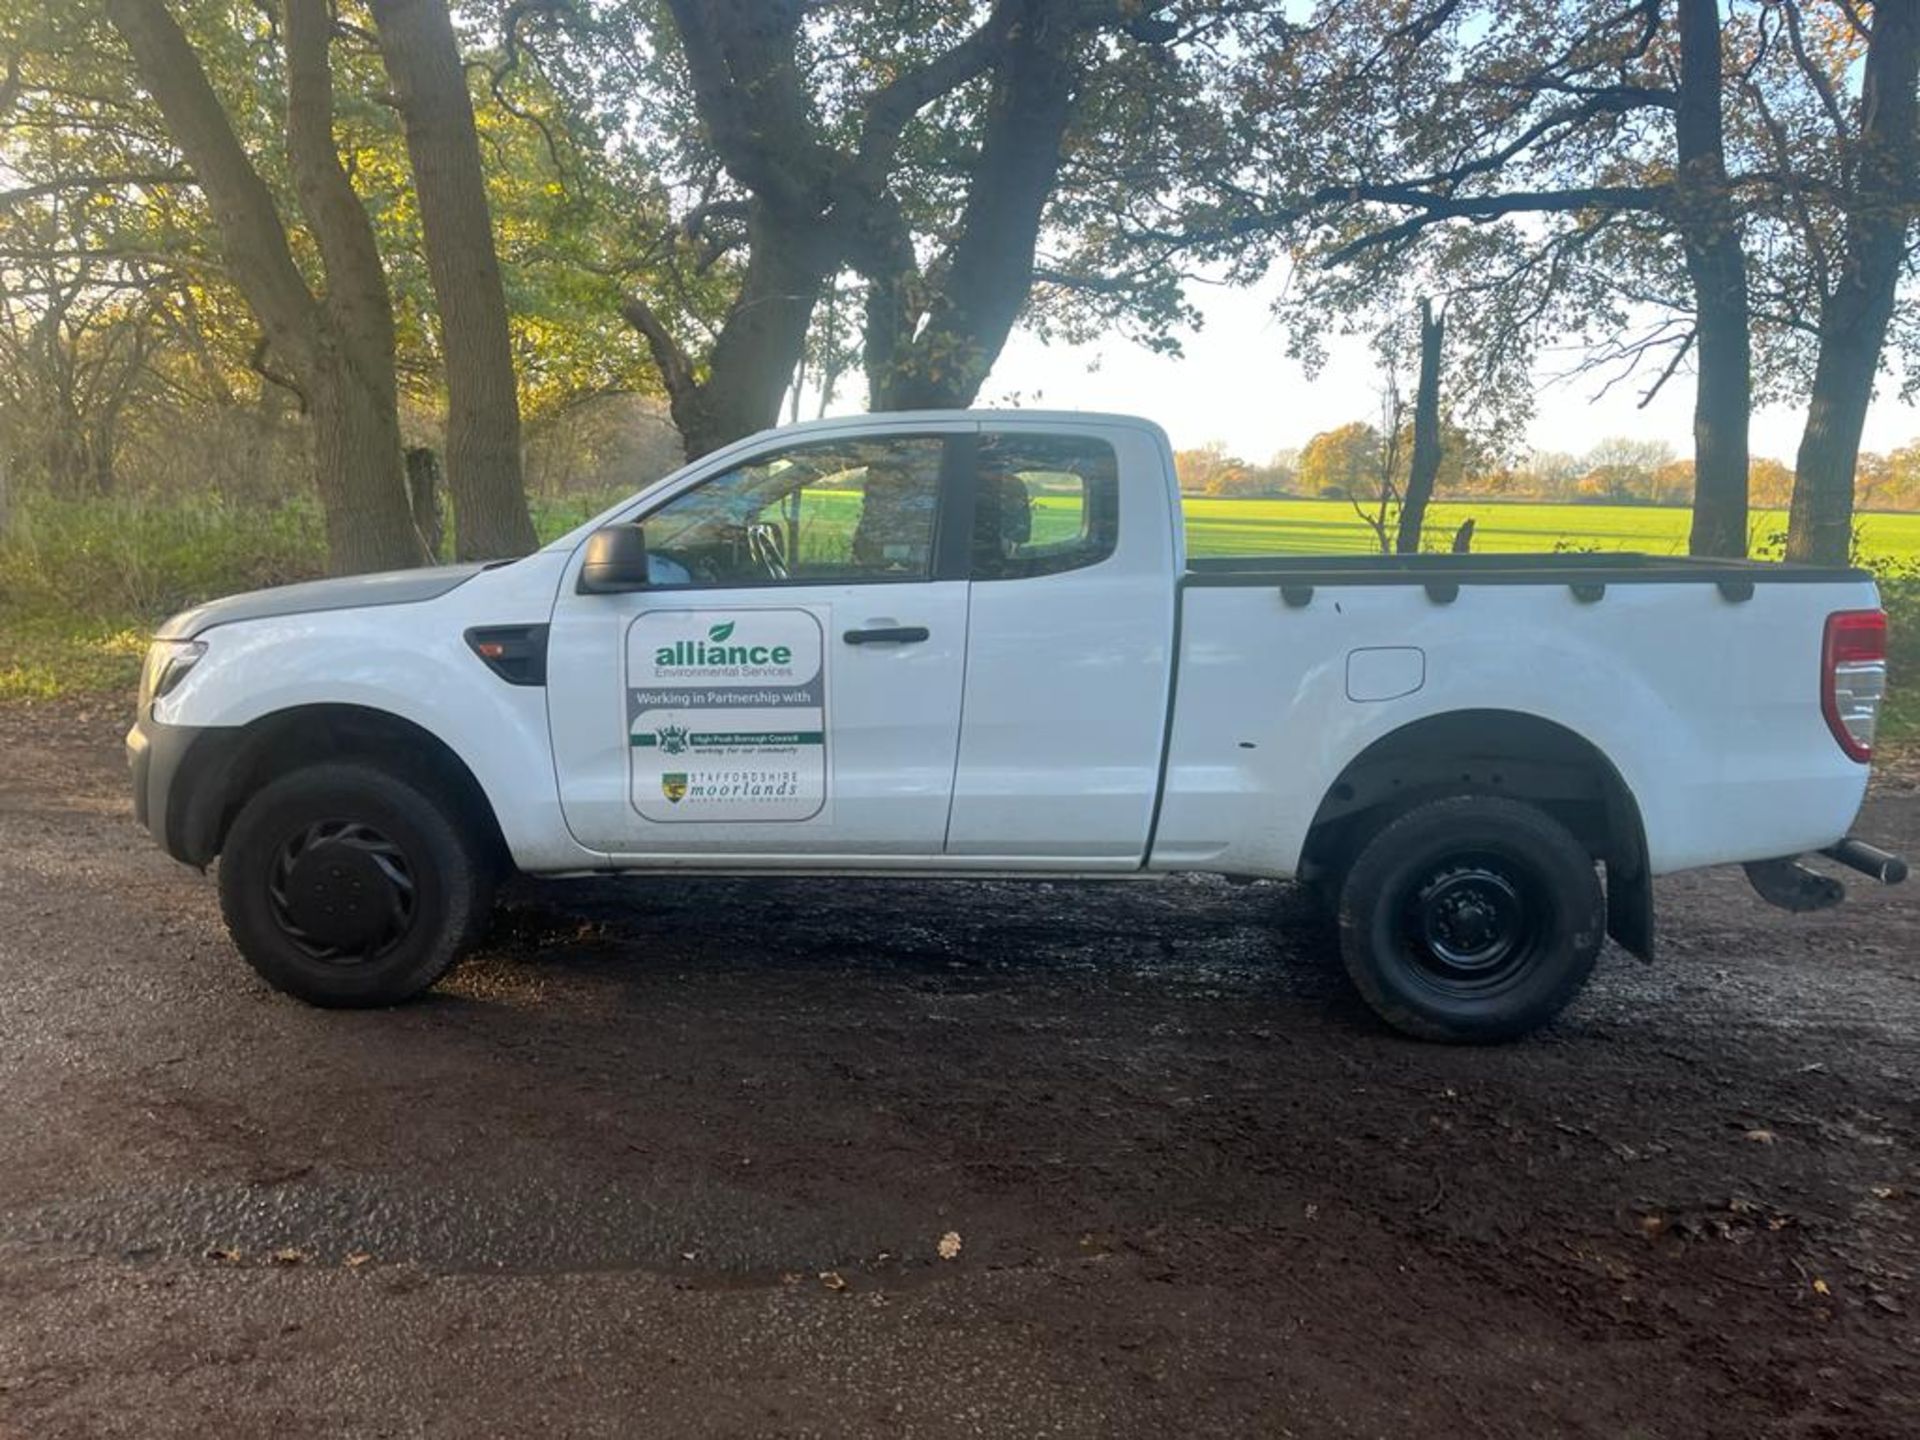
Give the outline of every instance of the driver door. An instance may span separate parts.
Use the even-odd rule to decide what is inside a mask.
[[[556,604],[549,644],[548,698],[562,809],[576,839],[629,863],[829,865],[938,854],[944,843],[958,742],[968,606],[965,547],[954,540],[951,435],[970,433],[972,425],[947,433],[863,433],[771,448],[698,479],[633,517],[644,522],[651,584],[628,594],[578,594],[571,569]]]

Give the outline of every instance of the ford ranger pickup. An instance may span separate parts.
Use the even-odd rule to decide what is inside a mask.
[[[1151,879],[1184,872],[1301,880],[1328,904],[1354,985],[1385,1022],[1420,1038],[1480,1042],[1522,1035],[1560,1012],[1587,980],[1607,935],[1645,959],[1654,953],[1653,876],[1742,862],[1762,896],[1791,910],[1833,904],[1841,885],[1798,859],[1816,853],[1886,881],[1904,876],[1904,862],[1854,837],[1886,675],[1886,623],[1870,576],[1856,569],[1623,555],[1190,556],[1171,453],[1163,431],[1138,419],[1085,414],[974,411],[888,414],[805,424],[750,437],[687,466],[528,557],[287,586],[212,602],[169,619],[152,642],[129,743],[138,818],[177,860],[216,870],[221,906],[239,951],[271,985],[321,1006],[390,1005],[429,988],[482,932],[496,881],[508,874],[744,874]]]

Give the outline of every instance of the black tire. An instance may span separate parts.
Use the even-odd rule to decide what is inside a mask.
[[[232,938],[247,961],[273,987],[317,1006],[368,1007],[398,1004],[431,987],[480,934],[491,908],[492,876],[483,847],[468,838],[458,807],[410,780],[366,763],[328,762],[294,771],[265,785],[244,804],[226,838],[217,874],[222,910]]]
[[[1536,807],[1504,798],[1468,794],[1431,801],[1400,815],[1373,835],[1347,871],[1338,918],[1343,958],[1352,981],[1371,1007],[1391,1026],[1415,1038],[1456,1043],[1485,1043],[1517,1038],[1548,1022],[1570,1002],[1588,980],[1604,935],[1605,905],[1592,856],[1563,825]]]

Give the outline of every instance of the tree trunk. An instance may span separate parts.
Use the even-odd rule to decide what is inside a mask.
[[[1430,299],[1422,299],[1420,306],[1420,364],[1415,401],[1412,454],[1407,485],[1398,520],[1396,552],[1410,555],[1420,551],[1426,512],[1434,490],[1443,455],[1440,430],[1439,389],[1445,320],[1434,316]]]
[[[1681,60],[1676,112],[1677,165],[1673,207],[1695,296],[1698,379],[1694,420],[1695,487],[1690,554],[1739,558],[1747,549],[1748,428],[1751,404],[1750,314],[1744,251],[1726,177],[1722,115],[1721,22],[1717,0],[1677,0]]]
[[[373,508],[365,505],[355,478],[384,472],[402,452],[396,411],[347,364],[326,363],[316,367],[309,389],[317,483],[324,513],[330,568],[336,574],[414,567],[427,559],[400,486],[381,487],[381,499],[394,502]]]
[[[439,459],[432,449],[422,446],[408,448],[405,452],[405,465],[408,483],[409,502],[415,525],[429,557],[438,560],[443,539],[443,528],[439,503],[440,471]]]
[[[110,420],[90,427],[86,449],[88,465],[89,490],[92,498],[107,499],[116,491],[115,428]]]
[[[138,70],[194,174],[218,228],[222,258],[257,320],[274,355],[292,369],[307,399],[333,573],[418,565],[424,557],[409,517],[402,480],[390,312],[371,229],[331,145],[331,86],[326,54],[332,18],[320,0],[289,0],[286,16],[289,158],[328,273],[328,302],[318,303],[299,272],[271,191],[246,155],[190,44],[161,0],[107,0],[108,15],[132,52]]]
[[[1058,0],[1027,0],[996,69],[982,138],[960,226],[942,286],[926,305],[926,323],[917,331],[876,337],[883,353],[868,360],[872,406],[876,410],[967,407],[975,400],[1031,291],[1038,230],[1058,172],[1078,76],[1072,17]],[[881,285],[901,286],[900,277],[876,277]]]
[[[448,397],[446,475],[454,510],[456,559],[486,559],[527,554],[537,545],[525,498],[517,392],[504,293],[494,241],[472,105],[445,0],[376,0],[372,7],[386,68],[396,93],[420,209],[428,268],[439,315]]]
[[[1910,1],[1875,6],[1861,94],[1853,193],[1849,198],[1843,256],[1836,285],[1821,298],[1818,355],[1807,420],[1797,454],[1786,554],[1789,560],[1838,565],[1850,560],[1856,471],[1863,426],[1894,305],[1912,212],[1911,196],[1916,172],[1916,78],[1920,76],[1920,8]]]
[[[826,221],[780,216],[768,202],[755,198],[748,205],[749,258],[740,293],[730,307],[710,355],[706,379],[695,379],[692,361],[653,311],[636,297],[622,309],[626,319],[645,337],[668,390],[670,412],[690,461],[779,421],[782,401],[804,348],[812,313],[839,258],[839,248]]]

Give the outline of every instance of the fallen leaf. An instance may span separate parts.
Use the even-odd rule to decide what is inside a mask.
[[[368,1252],[356,1251],[347,1255],[344,1262],[347,1268],[356,1269],[368,1264],[373,1258]]]
[[[848,1282],[836,1271],[821,1271],[818,1277],[823,1285],[830,1290],[838,1292],[848,1289]]]
[[[1832,1293],[1825,1279],[1815,1277],[1812,1282],[1812,1288],[1814,1292],[1822,1296],[1828,1296]]]
[[[1744,1138],[1748,1141],[1753,1143],[1770,1145],[1776,1143],[1777,1137],[1771,1130],[1760,1128],[1755,1128],[1745,1131]]]
[[[286,1247],[273,1252],[270,1258],[275,1264],[290,1265],[302,1263],[306,1257],[304,1251],[294,1247]]]
[[[214,1247],[205,1252],[206,1258],[223,1262],[238,1262],[241,1258],[241,1252],[237,1249]]]
[[[958,1231],[948,1231],[941,1236],[937,1244],[937,1253],[941,1259],[951,1261],[958,1257],[962,1248],[962,1239]]]

